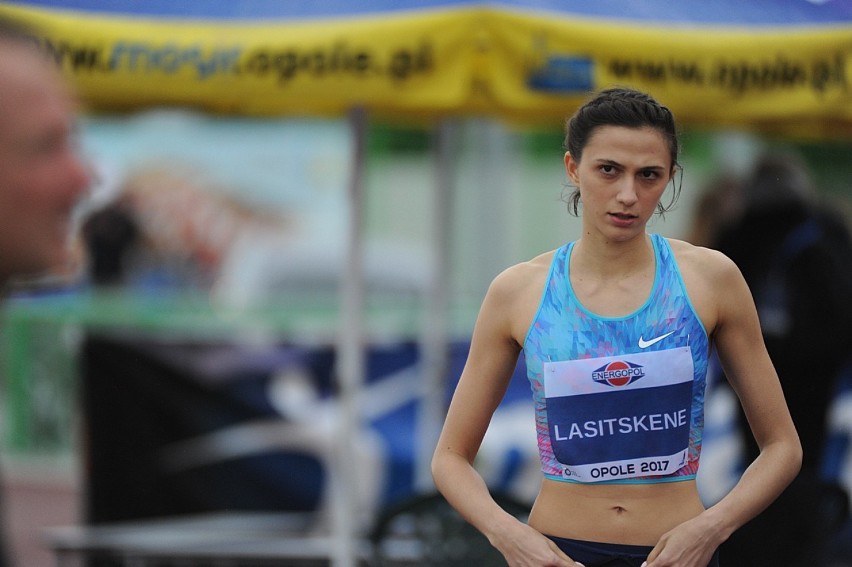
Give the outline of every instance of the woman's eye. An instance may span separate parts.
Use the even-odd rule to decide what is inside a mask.
[[[650,180],[654,180],[658,178],[659,176],[657,172],[653,170],[645,170],[640,173],[640,174],[643,179]]]
[[[600,171],[606,174],[611,174],[615,172],[615,167],[611,165],[601,165],[600,167]]]

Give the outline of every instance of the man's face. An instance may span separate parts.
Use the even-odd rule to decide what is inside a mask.
[[[86,191],[90,181],[87,170],[77,154],[74,139],[74,121],[73,102],[56,71],[35,53],[17,45],[0,45],[3,56],[0,60],[0,284],[12,277],[22,275],[36,275],[62,265],[67,259],[72,212],[76,204]]]

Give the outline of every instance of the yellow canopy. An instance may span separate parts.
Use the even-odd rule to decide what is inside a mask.
[[[763,131],[797,132],[812,137],[834,137],[852,134],[852,99],[848,56],[852,45],[852,23],[770,26],[692,25],[608,19],[581,14],[466,2],[423,2],[419,9],[286,19],[201,19],[62,9],[59,2],[17,2],[0,6],[0,14],[18,18],[33,27],[78,87],[85,103],[95,111],[125,110],[155,105],[186,105],[213,112],[251,115],[338,114],[358,105],[378,114],[424,117],[468,113],[491,114],[527,123],[558,121],[569,114],[591,89],[627,84],[651,92],[672,108],[682,124],[749,127]]]

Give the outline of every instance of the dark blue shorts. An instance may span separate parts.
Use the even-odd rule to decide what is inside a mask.
[[[641,567],[642,563],[646,561],[649,554],[653,550],[653,546],[614,544],[576,540],[545,535],[556,543],[559,548],[573,560],[582,564],[586,567]],[[707,567],[719,567],[718,550]]]

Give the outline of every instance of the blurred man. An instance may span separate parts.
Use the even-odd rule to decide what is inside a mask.
[[[21,28],[0,18],[0,293],[16,278],[41,275],[65,264],[70,251],[69,237],[73,208],[87,190],[89,182],[88,170],[77,155],[74,140],[74,103],[58,72]],[[0,544],[0,566],[9,565],[4,546]]]
[[[88,189],[89,181],[88,170],[77,154],[74,139],[74,102],[58,71],[23,30],[10,23],[0,20],[0,289],[16,277],[39,275],[64,264],[69,252],[69,236],[73,208]]]
[[[838,480],[825,477],[823,465],[826,459],[827,417],[841,374],[852,362],[852,234],[836,205],[821,199],[806,162],[798,155],[785,152],[772,152],[760,158],[742,187],[744,208],[737,219],[718,235],[717,247],[739,266],[754,295],[765,343],[780,379],[804,452],[801,471],[795,480],[763,514],[736,532],[721,548],[722,563],[727,567],[757,567],[783,565],[788,567],[834,565],[819,558],[848,516],[848,498]],[[738,413],[738,430],[745,449],[746,463],[760,452],[750,431],[745,413]]]

